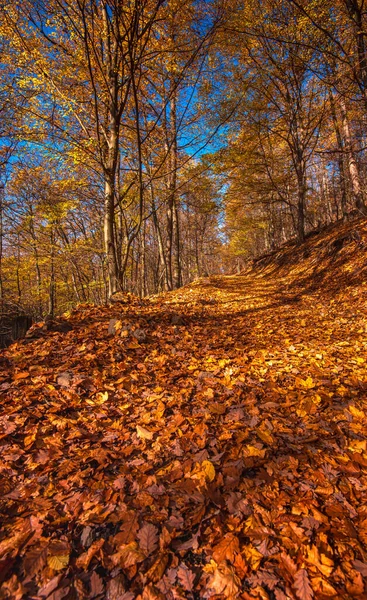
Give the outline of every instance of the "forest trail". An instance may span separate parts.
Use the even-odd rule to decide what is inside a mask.
[[[44,332],[40,326],[33,329],[35,338],[18,342],[3,352],[0,375],[1,413],[0,421],[2,496],[0,511],[1,598],[145,600],[182,598],[308,600],[315,598],[365,598],[367,570],[367,444],[365,432],[367,387],[367,287],[365,279],[365,223],[357,236],[341,230],[309,241],[298,251],[287,247],[242,275],[202,279],[178,291],[140,301],[134,299],[105,308],[83,306],[64,318],[73,330]]]

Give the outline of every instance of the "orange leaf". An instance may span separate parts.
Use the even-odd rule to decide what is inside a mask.
[[[232,563],[234,559],[236,553],[239,552],[239,540],[234,534],[230,533],[225,535],[221,541],[213,548],[213,557],[215,561],[219,564],[226,560]]]

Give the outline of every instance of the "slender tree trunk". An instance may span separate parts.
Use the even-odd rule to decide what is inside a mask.
[[[104,228],[104,245],[107,263],[108,283],[108,291],[109,297],[117,291],[118,279],[118,270],[116,253],[115,242],[114,220],[115,212],[114,183],[113,176],[107,175],[105,182]]]
[[[353,22],[354,27],[355,41],[357,47],[358,65],[358,73],[359,85],[364,101],[365,107],[367,110],[367,56],[365,40],[365,35],[364,19],[365,11],[364,2],[359,0],[345,0],[345,4],[350,17]]]
[[[140,271],[141,269],[141,283],[140,296],[144,298],[146,296],[147,292],[146,266],[146,222],[144,222],[144,226],[142,227],[141,236],[141,266]]]
[[[20,273],[20,240],[19,235],[18,233],[17,240],[17,261],[16,274],[17,290],[18,298],[18,302],[19,304],[21,300],[22,290],[21,292]]]
[[[0,310],[1,310],[4,302],[4,298],[3,275],[2,270],[3,254],[3,237],[4,233],[3,228],[3,222],[4,200],[4,186],[1,182],[0,187]]]
[[[345,146],[347,155],[348,165],[354,200],[355,206],[362,214],[365,214],[365,207],[362,190],[360,176],[357,164],[355,159],[351,137],[348,117],[345,102],[343,97],[340,97],[339,103],[341,111]]]
[[[297,237],[299,242],[302,243],[305,238],[305,208],[307,189],[307,184],[305,167],[303,158],[298,156],[297,175],[298,188],[297,207]]]
[[[165,283],[167,286],[167,275],[168,269],[166,260],[166,256],[164,250],[164,246],[159,222],[156,210],[154,199],[152,194],[152,212],[153,222],[157,237],[158,246],[159,262],[162,268],[164,276]]]
[[[50,271],[49,294],[49,315],[54,319],[56,304],[56,288],[55,265],[55,248],[54,231],[53,226],[51,226],[50,235]]]
[[[181,269],[180,239],[180,227],[178,209],[177,204],[175,201],[173,212],[173,223],[175,246],[174,250],[173,273],[173,285],[176,289],[180,287],[182,282]]]
[[[332,118],[337,141],[338,149],[338,158],[339,180],[341,195],[341,205],[343,217],[344,219],[347,215],[347,209],[348,199],[345,172],[344,149],[343,139],[341,133],[337,116],[334,97],[331,90],[329,90],[329,96],[331,111]]]

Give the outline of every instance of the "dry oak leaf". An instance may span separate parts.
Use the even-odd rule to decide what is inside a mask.
[[[239,577],[235,573],[232,568],[224,564],[214,570],[214,572],[208,584],[209,589],[214,591],[217,594],[222,594],[224,598],[233,599],[237,598],[239,594],[240,590],[241,583]]]
[[[29,536],[29,531],[25,532],[21,531],[9,538],[6,538],[0,542],[0,553],[1,559],[8,555],[12,556],[16,556],[20,547],[24,544]]]
[[[227,533],[222,539],[213,549],[213,558],[218,564],[223,562],[227,560],[232,563],[234,560],[235,555],[239,550],[239,541],[237,537],[231,533]]]
[[[300,600],[310,600],[314,597],[313,591],[311,587],[307,571],[304,569],[299,569],[295,575],[294,580],[294,584],[293,586],[296,592],[297,596]]]
[[[310,389],[314,388],[316,384],[314,383],[313,379],[309,376],[304,380],[301,378],[297,377],[296,380],[296,385],[305,389]]]
[[[153,524],[149,523],[145,523],[142,527],[137,535],[139,542],[139,547],[147,556],[153,552],[156,548],[158,544],[158,530]]]
[[[139,528],[138,519],[137,514],[132,511],[127,511],[123,517],[124,521],[120,528],[120,531],[114,536],[113,540],[116,545],[121,545],[127,544],[135,540],[137,532]]]
[[[209,411],[214,414],[223,415],[226,411],[227,410],[226,406],[220,403],[213,403],[209,405]]]
[[[186,591],[191,592],[193,591],[194,587],[195,574],[183,564],[182,564],[178,567],[177,571],[177,575],[180,582],[182,586]]]

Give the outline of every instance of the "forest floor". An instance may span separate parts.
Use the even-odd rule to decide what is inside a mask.
[[[299,250],[289,245],[242,275],[203,279],[174,293],[102,307],[81,306],[59,320],[70,323],[72,331],[47,331],[36,325],[30,338],[12,345],[1,356],[0,388],[1,498],[0,570],[2,599],[106,599],[110,600],[219,599],[225,598],[293,600],[367,598],[367,449],[366,426],[367,384],[367,229],[365,221],[356,226],[347,225],[310,238]]]

